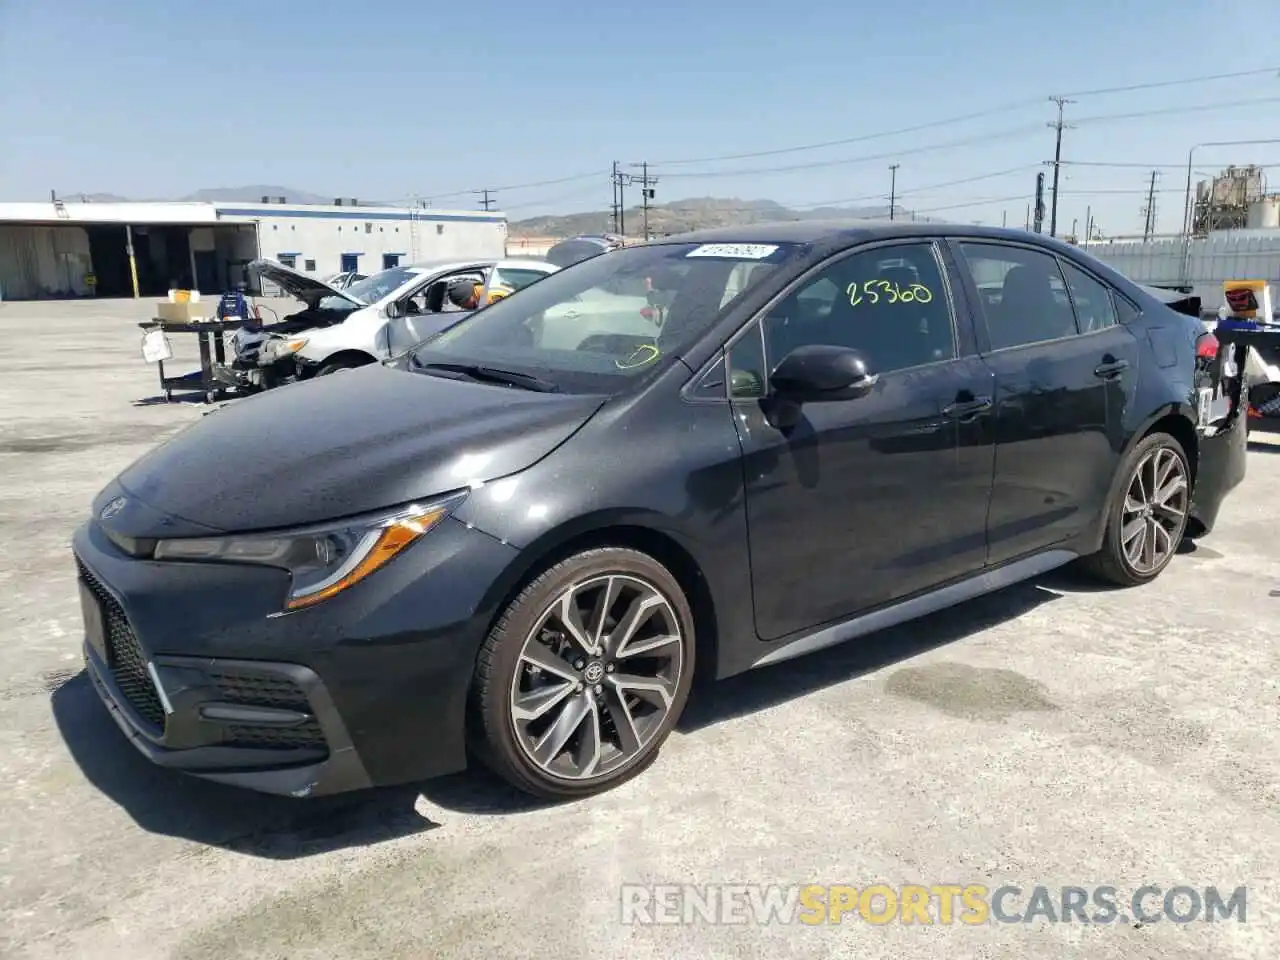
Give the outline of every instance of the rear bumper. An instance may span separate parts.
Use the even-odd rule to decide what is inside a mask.
[[[1241,408],[1219,432],[1202,434],[1199,440],[1199,460],[1190,517],[1199,527],[1198,533],[1208,533],[1213,529],[1222,504],[1229,493],[1244,480],[1247,467],[1247,417]]]

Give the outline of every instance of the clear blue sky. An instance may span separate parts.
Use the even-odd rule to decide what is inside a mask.
[[[149,197],[181,195],[202,187],[278,184],[327,195],[378,199],[423,196],[439,207],[474,207],[470,190],[590,175],[585,180],[498,191],[498,205],[513,217],[607,207],[611,160],[655,162],[659,202],[691,196],[768,198],[795,206],[887,194],[894,160],[903,204],[956,220],[1022,223],[1038,163],[1052,157],[1051,95],[1276,66],[1276,0],[1079,0],[1073,4],[1016,0],[782,3],[759,0],[656,0],[646,4],[497,0],[449,4],[388,0],[335,4],[281,0],[0,1],[0,199],[40,199],[52,189]],[[1058,224],[1063,233],[1089,209],[1109,234],[1137,231],[1151,165],[1161,165],[1159,227],[1175,231],[1181,220],[1187,149],[1202,141],[1280,137],[1280,75],[1078,97],[1068,108],[1064,160],[1137,165],[1065,167]],[[876,134],[1021,103],[1017,108],[953,125],[775,156],[683,164],[669,161],[763,151]],[[1280,144],[1200,150],[1195,167],[1208,172],[1229,162],[1274,164],[1272,181],[1280,187]],[[1120,119],[1088,119],[1201,105],[1239,106]],[[1002,171],[1010,173],[938,189],[920,189]]]

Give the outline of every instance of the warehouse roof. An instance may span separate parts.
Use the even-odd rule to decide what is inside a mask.
[[[495,211],[442,210],[425,208],[224,202],[176,202],[154,201],[119,202],[79,202],[46,201],[42,202],[0,202],[0,223],[54,223],[173,224],[190,225],[224,222],[251,222],[258,219],[281,218],[306,218],[379,221],[455,222],[459,221],[505,223],[506,215]]]

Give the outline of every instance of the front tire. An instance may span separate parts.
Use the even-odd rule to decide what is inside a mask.
[[[316,376],[321,377],[344,371],[358,368],[375,362],[371,359],[342,358],[325,364],[317,371]]]
[[[571,556],[534,578],[504,610],[480,650],[473,687],[483,758],[498,774],[523,791],[546,800],[576,799],[605,791],[636,775],[650,764],[678,720],[687,701],[693,676],[695,648],[693,621],[688,602],[674,577],[652,557],[629,548],[597,548]]]
[[[1191,498],[1190,469],[1186,454],[1180,443],[1168,433],[1154,433],[1141,441],[1122,465],[1123,487],[1110,507],[1101,551],[1085,559],[1085,567],[1098,578],[1119,586],[1135,586],[1152,581],[1169,565],[1187,529]]]

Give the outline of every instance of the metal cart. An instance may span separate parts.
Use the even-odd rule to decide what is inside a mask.
[[[158,330],[166,334],[192,334],[198,337],[200,369],[187,374],[167,377],[163,359],[155,361],[158,371],[161,390],[167,401],[172,402],[174,392],[202,393],[206,403],[213,403],[225,397],[227,387],[213,376],[213,365],[226,363],[225,334],[236,330],[242,325],[239,319],[226,321],[196,320],[185,322],[164,321],[158,318],[138,324],[147,333]]]

